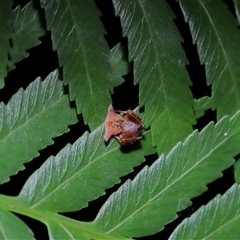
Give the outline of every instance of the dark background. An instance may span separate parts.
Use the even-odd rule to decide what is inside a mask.
[[[49,73],[58,67],[58,62],[57,53],[52,51],[51,37],[49,32],[39,40],[43,42],[38,46],[28,51],[30,56],[19,63],[16,64],[16,69],[7,75],[5,88],[0,91],[0,100],[7,103],[13,94],[17,92],[20,87],[26,88],[36,77],[41,76],[43,80]],[[51,155],[56,155],[68,142],[72,143],[80,137],[84,131],[89,130],[80,120],[78,123],[70,127],[70,131],[58,138],[54,139],[54,144],[40,151],[40,156],[30,162],[25,164],[26,169],[11,177],[12,180],[0,186],[0,193],[13,196],[18,195],[23,185],[29,176]],[[199,98],[206,95],[211,96],[211,87],[206,85],[205,68],[199,62],[196,46],[192,44],[192,41],[188,25],[184,21],[183,17],[178,4],[173,0],[169,0],[168,2],[176,16],[175,22],[184,40],[182,44],[190,64],[186,66],[193,84],[191,88],[194,98]],[[233,168],[231,167],[225,171],[221,178],[208,185],[208,191],[193,200],[193,205],[177,214],[180,216],[177,219],[165,226],[164,230],[157,234],[140,239],[167,239],[172,232],[183,219],[190,216],[194,212],[202,205],[206,203],[219,193],[223,193],[234,183],[233,174]],[[111,48],[120,42],[127,43],[127,39],[122,37],[120,19],[114,16],[114,11],[111,0],[94,0],[102,13],[101,19],[106,29],[107,33],[105,37],[110,47]],[[125,77],[126,81],[122,85],[115,88],[112,97],[114,107],[121,110],[130,109],[134,109],[138,104],[138,86],[133,86],[133,75],[129,74]],[[112,192],[118,190],[119,184],[107,190],[105,195],[89,203],[88,207],[77,212],[71,213],[64,213],[64,215],[81,221],[93,221],[100,208]],[[34,232],[36,239],[48,239],[47,228],[42,223],[24,216],[18,215]],[[216,117],[214,111],[208,110],[204,117],[200,118],[194,128],[201,130],[209,121],[215,121]],[[133,178],[143,167],[145,163],[140,166],[136,167],[134,172],[122,178],[122,182],[129,178]],[[14,8],[19,4],[23,7],[29,0],[15,0]],[[151,165],[158,155],[153,155],[148,157],[146,162]],[[232,1],[224,1],[228,4],[229,8],[234,14]],[[35,0],[36,7],[39,7],[39,1]],[[124,96],[129,96],[129,98],[123,97]]]

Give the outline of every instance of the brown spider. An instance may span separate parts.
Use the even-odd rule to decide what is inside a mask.
[[[124,111],[114,110],[111,104],[108,109],[108,113],[106,119],[104,123],[105,125],[105,131],[104,140],[107,142],[112,136],[116,138],[119,142],[119,143],[123,145],[127,145],[131,143],[133,143],[142,138],[141,131],[144,127],[144,125],[141,120],[141,119],[134,111],[130,110]],[[116,114],[116,112],[118,112],[121,114]]]

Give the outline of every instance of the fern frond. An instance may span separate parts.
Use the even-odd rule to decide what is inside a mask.
[[[1,48],[0,55],[0,89],[4,87],[4,78],[7,74],[7,73],[8,53],[10,49],[9,38],[11,37],[12,33],[11,22],[12,18],[12,14],[11,7],[12,2],[11,0],[9,1],[0,1],[0,48]]]
[[[185,18],[185,19],[189,24],[193,40],[197,45],[198,52],[201,63],[205,64],[207,83],[212,86],[212,106],[213,110],[217,109],[217,118],[219,119],[226,115],[226,114],[231,115],[235,114],[240,108],[240,67],[239,69],[240,63],[240,35],[236,20],[223,1],[218,1],[218,5],[213,1],[194,1],[178,0]]]
[[[53,47],[58,53],[60,66],[63,66],[63,73],[64,83],[69,85],[70,100],[76,100],[77,109],[78,113],[83,113],[85,123],[88,124],[91,130],[99,126],[104,121],[107,109],[111,101],[109,92],[112,88],[111,73],[112,75],[111,65],[109,60],[110,50],[103,36],[105,31],[99,18],[100,14],[93,0],[75,1],[76,0],[63,1],[59,0],[53,1],[45,0],[41,0],[42,5],[45,10],[48,29],[52,32]]]
[[[12,213],[6,210],[0,208],[0,226],[1,224],[0,233],[0,239],[23,239],[34,240],[33,233],[21,220]]]
[[[5,217],[9,217],[9,211],[13,211],[16,213],[23,214],[30,217],[38,220],[46,224],[48,228],[49,234],[50,239],[65,239],[62,237],[66,236],[66,239],[87,239],[91,240],[95,239],[108,240],[118,240],[116,237],[108,235],[95,226],[91,223],[87,223],[78,221],[72,219],[50,211],[46,211],[42,209],[34,209],[26,206],[24,202],[20,199],[16,197],[11,197],[0,194],[0,202],[1,208],[6,214],[2,215],[4,218],[1,218],[0,221],[5,226]],[[3,229],[8,231],[4,232],[5,236],[11,236],[11,232],[16,232],[11,228],[14,226],[18,227],[15,231],[20,230],[21,236],[29,236],[29,238],[25,237],[21,239],[33,239],[29,233],[30,230],[22,223],[19,223],[19,219],[12,214],[9,222],[7,219],[7,223],[12,223]],[[19,239],[19,235],[15,234],[17,240]],[[6,237],[2,239],[15,239],[15,238],[8,238]],[[121,238],[122,240],[127,239],[125,238]],[[1,210],[0,215],[1,216]],[[0,232],[1,233],[1,227]]]
[[[68,96],[63,94],[63,87],[61,82],[58,77],[58,71],[54,71],[42,82],[38,77],[34,82],[30,84],[26,90],[21,89],[12,97],[7,105],[0,103],[0,166],[0,183],[6,182],[11,175],[24,168],[23,163],[27,162],[38,155],[38,150],[45,148],[48,145],[53,143],[52,138],[60,135],[69,130],[66,126],[76,122],[77,118],[75,110],[70,108],[69,103]]]
[[[239,157],[238,159],[234,165],[234,175],[235,181],[236,183],[240,183],[240,162]]]
[[[237,0],[233,0],[234,4],[235,12],[238,19],[238,23],[240,26],[240,2]]]
[[[194,102],[194,107],[195,117],[198,118],[202,117],[204,114],[206,110],[211,109],[212,104],[212,100],[211,97],[206,96],[204,97],[203,97],[199,99],[195,99]]]
[[[128,2],[129,1],[113,0],[116,15],[120,17],[123,33],[128,39],[129,55],[129,60],[134,62],[134,72],[135,84],[139,84],[139,106],[145,106],[145,125],[151,126],[152,134],[152,144],[157,147],[159,153],[166,153],[178,142],[184,139],[191,133],[192,129],[191,125],[195,122],[192,106],[193,106],[193,99],[189,87],[191,83],[185,68],[187,61],[186,57],[180,43],[182,39],[173,22],[174,15],[168,5],[165,1],[145,1],[141,0]]]
[[[10,57],[10,61],[8,63],[8,71],[14,70],[15,66],[14,64],[29,56],[29,54],[25,51],[40,44],[41,42],[39,39],[39,37],[43,36],[46,32],[42,25],[39,12],[34,6],[33,2],[29,2],[22,10],[19,5],[13,12],[13,17],[14,19],[12,24],[14,33],[11,37],[12,47],[9,53]]]
[[[114,234],[114,236],[139,237],[150,235],[160,231],[168,223],[177,217],[176,213],[186,208],[191,204],[190,199],[199,195],[207,189],[206,184],[220,177],[223,170],[227,168],[234,162],[233,157],[239,152],[240,130],[240,114],[239,112],[232,118],[225,117],[214,126],[212,122],[200,132],[194,131],[183,143],[179,143],[166,157],[162,156],[150,167],[146,167],[137,175],[133,181],[127,181],[121,186],[117,192],[113,193],[100,210],[95,220],[95,224],[109,234]]]
[[[111,49],[110,60],[112,67],[113,74],[112,79],[113,83],[113,87],[115,87],[119,85],[124,82],[124,79],[121,77],[126,75],[132,71],[132,64],[128,62],[127,56],[127,51],[126,46],[123,46],[123,44],[118,44]]]
[[[73,228],[71,224],[64,225],[64,224],[60,222],[50,221],[48,220],[46,223],[48,227],[49,239],[69,239],[89,240],[93,239],[92,236],[88,236],[87,233],[88,232],[80,228],[74,226]]]
[[[217,196],[205,206],[203,206],[197,211],[189,218],[185,219],[175,230],[170,237],[169,240],[180,239],[240,239],[240,233],[239,229],[240,223],[240,185],[235,184],[222,196],[219,195]]]
[[[121,151],[118,141],[112,141],[107,147],[103,139],[104,126],[100,126],[90,134],[87,132],[72,145],[68,145],[59,152],[55,157],[51,156],[26,182],[19,196],[22,199],[32,208],[38,208],[45,209],[56,212],[66,212],[75,211],[87,206],[88,202],[104,194],[104,190],[119,182],[120,177],[132,171],[134,166],[138,165],[144,160],[144,156],[156,152],[149,143],[150,133],[146,134],[141,142],[142,146],[124,154],[124,149]]]

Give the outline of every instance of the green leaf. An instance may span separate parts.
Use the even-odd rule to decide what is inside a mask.
[[[171,240],[175,239],[179,240],[180,239],[240,239],[240,233],[239,229],[240,223],[240,185],[235,184],[222,196],[218,195],[211,201],[205,206],[203,206],[189,218],[185,219],[175,230],[172,234],[169,239]]]
[[[86,232],[82,231],[79,231],[80,229],[73,227],[69,224],[70,225],[64,225],[61,223],[47,221],[47,225],[50,239],[73,239],[89,240],[87,239],[91,240],[93,238],[87,236]]]
[[[240,183],[240,163],[239,156],[235,164],[234,165],[234,175],[235,181],[236,183]]]
[[[118,44],[111,49],[110,61],[112,65],[113,73],[112,82],[113,80],[113,86],[115,87],[119,85],[124,82],[124,79],[120,76],[122,76],[126,75],[132,71],[132,64],[128,62],[127,53],[127,48],[121,44]]]
[[[49,234],[50,239],[69,239],[76,240],[74,239],[84,240],[88,240],[86,239],[93,240],[119,240],[119,238],[116,238],[112,236],[102,232],[91,223],[85,223],[66,218],[56,214],[54,215],[55,217],[52,222],[50,219],[51,217],[50,213],[50,218],[47,219],[47,223]],[[126,240],[128,239],[122,237],[121,240]]]
[[[31,230],[17,217],[13,214],[3,209],[0,209],[0,239],[25,239],[31,240],[29,239],[35,239]]]
[[[88,202],[104,194],[104,190],[119,182],[120,177],[132,171],[134,166],[138,165],[144,160],[144,156],[155,152],[149,142],[150,134],[145,134],[141,142],[141,146],[131,149],[121,149],[118,142],[114,139],[107,147],[103,139],[103,126],[101,126],[89,134],[87,132],[72,145],[69,144],[58,153],[55,157],[51,156],[26,182],[18,197],[23,200],[27,205],[33,209],[43,209],[55,212],[66,212],[75,211],[87,206]]]
[[[112,73],[111,66],[109,58],[110,52],[109,48],[103,36],[105,33],[103,26],[99,19],[100,13],[93,0],[89,0],[77,1],[73,0],[65,1],[58,0],[54,1],[45,0],[41,0],[42,5],[45,9],[47,25],[52,34],[53,47],[58,53],[60,66],[63,66],[63,73],[64,83],[69,85],[70,100],[76,100],[77,109],[78,113],[83,113],[85,123],[89,124],[90,129],[92,130],[99,126],[105,120],[105,112],[111,102],[109,91],[113,88],[111,79]]]
[[[47,224],[49,232],[50,239],[69,239],[76,240],[74,239],[85,240],[120,240],[110,235],[108,235],[102,232],[90,223],[84,225],[88,225],[86,227],[82,227],[82,222],[73,221],[70,219],[66,219],[65,222],[52,222],[48,221],[48,224]],[[128,238],[121,237],[120,239],[123,240],[131,240]]]
[[[74,109],[70,109],[68,96],[63,94],[63,87],[61,82],[58,77],[58,71],[51,72],[43,83],[38,77],[34,82],[30,84],[26,90],[21,89],[12,97],[7,105],[0,103],[0,166],[0,183],[8,181],[10,176],[17,173],[18,170],[24,169],[23,163],[27,162],[39,155],[38,150],[45,148],[48,145],[53,143],[52,138],[59,136],[68,131],[67,125],[73,124],[78,120]]]
[[[40,14],[39,10],[35,8],[33,2],[29,2],[22,10],[19,5],[13,12],[13,16],[14,20],[12,24],[14,33],[11,37],[12,48],[9,53],[10,57],[10,60],[8,64],[8,71],[12,70],[16,67],[14,64],[29,56],[29,54],[25,51],[40,44],[39,37],[43,36],[46,32],[41,23]]]
[[[52,212],[48,211],[34,209],[27,206],[19,198],[15,197],[11,197],[0,194],[0,203],[1,207],[9,211],[13,211],[17,213],[25,215],[38,220],[46,224],[48,228],[49,234],[50,239],[81,239],[112,240],[119,240],[114,237],[106,234],[96,227],[91,223],[86,223],[74,220]],[[19,226],[20,224],[18,223],[19,219],[15,217],[15,220],[12,216],[12,221],[10,225],[9,225],[4,229],[6,230],[5,234],[10,236],[11,232],[16,232],[12,228],[12,226]],[[6,210],[6,214],[0,220],[7,222],[9,220],[4,218],[9,214]],[[28,228],[22,224],[22,229],[27,232],[24,228],[24,226],[26,230]],[[6,239],[14,239],[12,238],[3,238]],[[17,236],[21,236],[19,232]],[[27,239],[29,238],[21,238],[23,239]],[[125,239],[124,237],[120,239]],[[30,236],[29,239],[32,239]],[[19,230],[18,228],[15,230]]]
[[[239,152],[240,130],[240,114],[239,112],[232,118],[225,117],[214,126],[212,122],[200,132],[194,131],[183,143],[179,143],[166,157],[162,156],[153,163],[151,167],[146,166],[132,181],[128,180],[119,188],[117,192],[113,193],[101,208],[95,220],[95,224],[107,233],[115,236],[136,237],[140,237],[153,234],[163,229],[164,225],[175,219],[178,212],[186,208],[191,204],[190,199],[199,195],[207,189],[205,185],[218,178],[223,174],[220,172],[227,168],[234,162],[233,157]]]
[[[178,142],[184,139],[191,133],[192,129],[191,125],[195,123],[193,111],[193,99],[189,87],[191,83],[185,67],[187,60],[183,50],[180,44],[183,41],[173,22],[174,15],[167,3],[164,1],[146,1],[142,0],[127,2],[129,1],[112,0],[116,14],[120,18],[124,36],[128,38],[129,60],[134,62],[134,72],[135,84],[139,84],[139,106],[145,106],[145,119],[144,123],[152,129],[152,144],[157,147],[159,153],[166,153]]]
[[[179,0],[185,19],[189,24],[193,40],[197,45],[198,52],[201,64],[205,64],[207,83],[212,86],[212,106],[213,110],[217,109],[217,118],[219,119],[225,115],[233,115],[236,111],[240,109],[240,67],[239,69],[240,63],[240,35],[236,20],[224,2],[222,0],[217,2],[209,0],[204,1],[196,0],[198,1]]]
[[[12,1],[8,0],[10,1],[0,1],[0,33],[1,31],[0,38],[0,45],[1,49],[0,54],[0,89],[4,87],[4,78],[7,74],[8,53],[10,49],[9,40],[9,39],[12,34],[12,30],[10,25],[12,18],[12,14],[11,9]]]
[[[240,24],[240,1],[238,0],[233,0],[235,9],[235,11],[238,21],[239,26]]]
[[[202,117],[204,114],[206,110],[211,109],[212,102],[212,98],[207,96],[206,96],[204,97],[203,97],[199,99],[195,99],[194,102],[194,107],[195,117],[198,118]]]

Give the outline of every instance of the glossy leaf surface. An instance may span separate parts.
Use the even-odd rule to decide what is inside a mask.
[[[0,214],[3,218],[0,219],[0,222],[2,222],[2,226],[5,224],[11,224],[4,227],[3,231],[5,236],[19,236],[23,239],[33,239],[31,236],[32,234],[30,230],[16,217],[12,214],[6,211],[13,211],[30,217],[38,220],[46,224],[48,228],[49,233],[49,237],[51,240],[54,239],[84,239],[118,240],[117,238],[110,235],[108,235],[96,227],[94,227],[92,223],[87,223],[74,220],[66,217],[59,214],[53,213],[50,211],[45,211],[42,209],[34,209],[29,207],[23,202],[19,198],[6,196],[0,194],[0,202],[1,208],[4,208],[3,213],[5,214]],[[17,234],[11,227],[16,225],[16,230],[21,232]],[[19,239],[18,237],[14,237],[10,238],[7,237],[3,239]],[[124,237],[120,239],[125,239]]]
[[[0,239],[26,239],[31,240],[35,239],[31,230],[17,217],[14,214],[7,211],[3,209],[0,209]]]
[[[240,26],[240,1],[238,0],[233,0],[235,9],[235,12],[238,19],[238,23]]]
[[[199,99],[195,99],[194,102],[194,110],[196,118],[199,118],[203,116],[206,110],[211,109],[212,104],[212,100],[211,97],[206,96],[204,97],[203,97]]]
[[[226,115],[226,114],[231,115],[235,114],[240,108],[240,94],[239,96],[240,88],[240,57],[240,35],[236,20],[224,2],[220,0],[217,5],[214,1],[208,0],[204,1],[200,0],[193,1],[183,0],[179,0],[185,19],[189,24],[193,40],[193,43],[196,43],[201,64],[204,64],[206,69],[206,76],[208,85],[212,85],[212,106],[213,110],[217,109],[217,118],[219,119]]]
[[[127,47],[122,44],[118,44],[113,48],[111,50],[110,60],[112,67],[113,71],[113,75],[112,79],[114,88],[124,82],[124,79],[120,76],[124,76],[126,75],[132,71],[132,64],[128,62],[127,53]]]
[[[208,189],[205,185],[218,178],[223,174],[220,172],[227,168],[234,162],[233,158],[239,151],[238,143],[240,140],[240,112],[232,118],[224,118],[215,125],[211,123],[200,132],[194,131],[184,142],[179,144],[165,157],[163,155],[149,167],[147,166],[137,175],[133,181],[128,180],[120,187],[118,191],[112,194],[102,207],[96,218],[95,223],[109,234],[114,234],[115,236],[136,237],[140,237],[153,234],[163,229],[164,225],[175,219],[178,212],[191,205],[190,199],[199,195]]]
[[[87,0],[77,1],[73,0],[65,1],[58,0],[54,1],[45,0],[41,0],[42,5],[45,10],[47,25],[48,29],[51,30],[53,44],[53,48],[58,52],[60,66],[63,67],[63,72],[64,84],[69,85],[70,100],[76,100],[77,109],[78,113],[83,113],[83,117],[85,122],[92,130],[99,126],[104,121],[106,109],[111,102],[109,91],[112,89],[112,71],[109,58],[110,52],[109,48],[104,38],[105,30],[99,18],[100,14],[93,0]]]
[[[157,147],[159,153],[167,153],[177,142],[182,140],[190,134],[192,130],[191,125],[195,122],[192,108],[193,104],[193,99],[189,87],[191,83],[185,68],[187,60],[180,44],[182,39],[173,22],[174,15],[167,3],[164,1],[149,1],[139,0],[128,2],[129,1],[113,0],[116,15],[120,17],[122,27],[123,35],[128,38],[129,60],[134,62],[134,72],[135,84],[139,84],[139,106],[145,106],[145,117],[144,121],[147,126],[151,126],[152,132],[152,144]]]
[[[13,29],[13,34],[11,37],[11,44],[12,46],[10,50],[9,55],[10,60],[8,64],[8,71],[12,70],[16,67],[14,64],[20,61],[25,58],[30,54],[25,51],[40,44],[42,42],[38,39],[46,33],[46,31],[44,28],[42,21],[41,23],[40,12],[34,6],[33,2],[29,2],[22,10],[19,6],[13,10],[13,21],[12,25]]]
[[[236,183],[240,183],[240,164],[239,157],[234,165],[234,175],[235,181]]]
[[[1,48],[0,55],[0,89],[4,87],[4,78],[7,74],[7,73],[8,53],[10,49],[9,39],[12,34],[12,30],[10,26],[12,25],[10,25],[12,18],[11,6],[12,2],[11,0],[7,1],[0,1],[0,23],[1,21],[0,28],[0,44]]]
[[[75,109],[70,108],[69,103],[68,96],[63,94],[63,86],[58,77],[58,72],[54,71],[42,82],[40,78],[31,83],[26,90],[20,89],[10,100],[7,105],[0,103],[0,166],[0,182],[2,183],[8,181],[10,176],[17,173],[20,170],[24,169],[23,163],[30,161],[39,154],[37,151],[44,148],[48,145],[53,143],[52,138],[61,135],[69,130],[67,126],[76,122],[77,120]]]
[[[114,184],[119,182],[119,177],[133,171],[133,167],[138,165],[144,160],[144,156],[156,152],[147,141],[150,134],[145,135],[146,140],[141,141],[142,147],[139,145],[129,151],[126,149],[121,149],[119,143],[114,139],[107,147],[103,139],[103,125],[95,130],[90,134],[87,132],[72,145],[68,145],[64,148],[54,157],[50,157],[26,182],[19,196],[26,204],[32,208],[41,208],[56,212],[66,212],[75,211],[87,206],[88,202],[104,194],[104,190],[113,186]]]
[[[222,196],[218,195],[211,201],[205,206],[203,206],[190,217],[186,219],[178,226],[168,240],[178,239],[176,240],[185,239],[239,239],[240,237],[239,224],[240,226],[240,185],[235,184]]]

